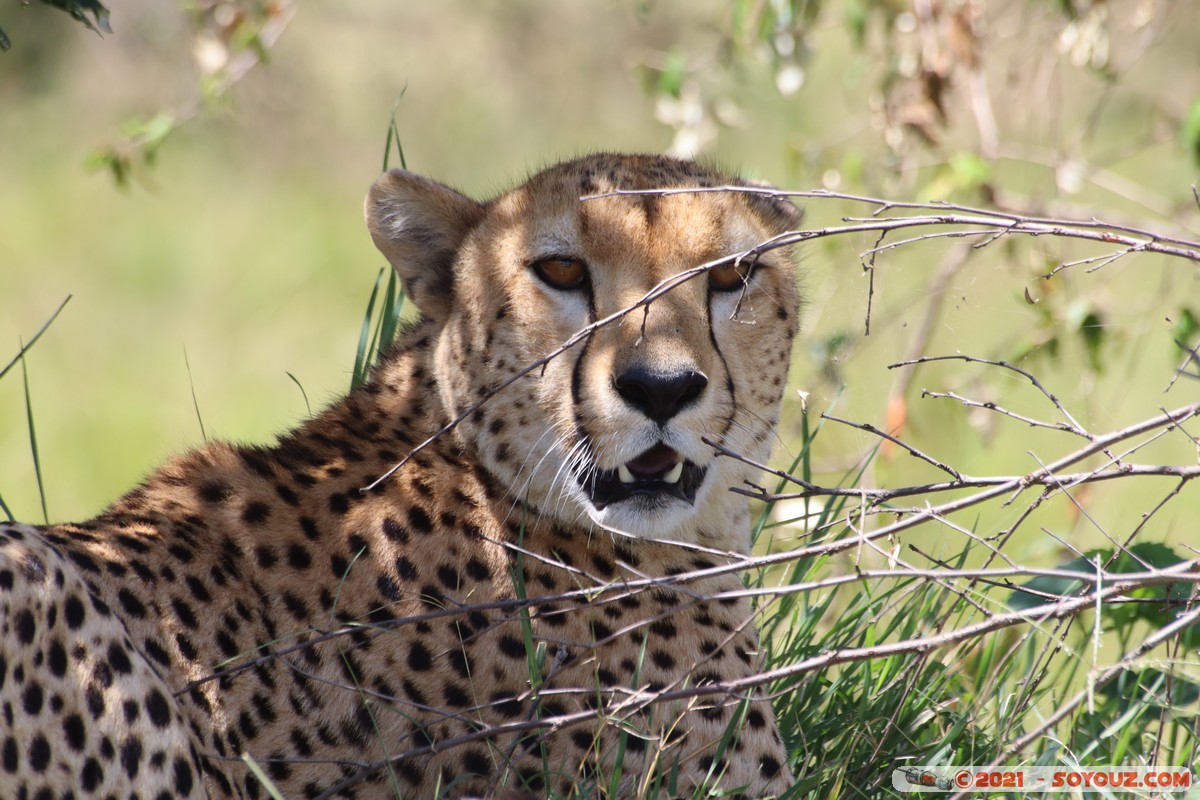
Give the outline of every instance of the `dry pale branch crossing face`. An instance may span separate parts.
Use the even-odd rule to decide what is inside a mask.
[[[734,193],[609,197],[580,202],[580,198],[613,190],[715,185],[722,177],[682,161],[598,157],[549,169],[519,189],[485,206],[409,173],[393,172],[375,185],[366,205],[372,233],[422,307],[446,320],[435,350],[436,379],[446,408],[453,417],[472,409],[521,367],[541,362],[581,329],[634,308],[504,391],[497,402],[465,416],[458,434],[515,495],[569,525],[589,518],[601,527],[636,536],[678,538],[724,549],[745,550],[744,505],[724,492],[747,475],[733,459],[718,460],[701,438],[716,439],[739,453],[768,455],[795,328],[796,287],[789,254],[778,250],[683,281],[677,277],[700,265],[747,251],[799,223],[798,212],[787,201]],[[654,288],[679,283],[643,308],[637,306]],[[449,252],[458,256],[457,270],[446,269]],[[435,303],[423,297],[431,289],[440,296]]]
[[[753,475],[742,460],[715,457],[705,439],[759,461],[768,453],[797,321],[794,267],[780,250],[705,270],[694,268],[745,251],[799,223],[788,203],[734,192],[579,199],[613,190],[718,186],[730,180],[690,162],[652,156],[598,155],[551,167],[511,193],[482,204],[408,172],[381,177],[366,201],[369,229],[425,316],[402,335],[367,383],[269,449],[215,444],[172,460],[94,521],[48,527],[0,526],[0,704],[0,796],[18,796],[263,797],[266,793],[241,758],[247,753],[288,797],[471,796],[506,787],[589,796],[688,796],[704,785],[757,798],[779,794],[789,783],[787,756],[768,703],[757,696],[714,691],[671,702],[653,702],[664,691],[743,680],[761,667],[751,610],[742,598],[707,599],[742,587],[733,573],[668,587],[643,580],[718,566],[748,550],[747,508],[728,488]]]

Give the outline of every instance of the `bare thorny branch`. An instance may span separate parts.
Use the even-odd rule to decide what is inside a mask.
[[[659,190],[623,190],[581,197],[581,201],[628,195],[667,195],[689,193],[734,192],[779,197],[827,198],[853,201],[878,206],[870,219],[844,218],[855,224],[792,232],[771,238],[748,250],[731,254],[691,268],[661,282],[634,303],[581,329],[548,354],[519,370],[416,447],[390,470],[360,491],[370,491],[432,443],[453,429],[502,391],[587,339],[596,332],[640,309],[646,311],[654,300],[686,282],[713,269],[755,258],[762,253],[825,237],[874,231],[883,235],[890,231],[916,227],[971,226],[970,230],[928,234],[866,251],[862,254],[864,270],[872,271],[875,252],[942,236],[987,237],[972,247],[981,248],[1008,234],[1047,235],[1121,244],[1127,248],[1117,253],[1150,252],[1177,257],[1200,263],[1200,244],[1122,225],[1104,223],[1098,220],[1074,221],[1018,215],[947,203],[909,203],[819,190],[804,192],[737,186]],[[893,209],[944,210],[952,213],[895,217],[880,217]],[[1068,265],[1061,265],[1043,277],[1049,277]]]
[[[672,189],[622,190],[580,198],[586,200],[625,195],[665,195],[694,193],[735,192],[782,198],[835,199],[875,206],[876,210],[868,217],[844,217],[842,221],[855,224],[794,232],[794,237],[775,246],[781,246],[826,236],[866,232],[887,232],[916,227],[971,226],[967,231],[938,232],[940,236],[984,237],[976,246],[981,249],[1007,234],[1048,235],[1122,245],[1129,252],[1152,252],[1181,258],[1200,263],[1200,243],[1125,225],[1105,222],[1098,219],[1074,220],[1026,215],[945,202],[904,202],[824,190],[797,191],[738,186]],[[865,260],[875,253],[934,237],[929,235],[871,248],[860,255]],[[896,210],[933,212],[933,213],[884,216]],[[1063,264],[1049,274],[1062,270]]]
[[[1031,453],[1039,468],[1018,475],[970,475],[875,425],[824,414],[823,418],[879,438],[946,474],[947,481],[886,488],[825,486],[754,461],[716,441],[705,440],[717,457],[738,459],[796,489],[770,491],[757,485],[730,490],[764,502],[819,498],[848,504],[810,533],[814,541],[787,551],[748,556],[726,552],[720,565],[674,576],[649,575],[607,583],[583,572],[575,577],[592,586],[549,596],[443,609],[370,627],[375,633],[433,618],[484,609],[514,620],[521,611],[564,602],[608,603],[657,587],[687,593],[692,582],[722,574],[765,570],[863,548],[888,559],[890,569],[855,567],[855,571],[694,599],[765,598],[819,592],[857,583],[916,580],[940,587],[974,610],[980,619],[953,627],[945,615],[930,634],[868,646],[827,650],[739,681],[671,686],[659,690],[599,689],[604,708],[564,716],[522,720],[462,735],[461,743],[526,731],[553,730],[604,714],[617,721],[649,704],[709,697],[742,698],[755,688],[790,686],[808,673],[841,664],[906,654],[920,659],[933,651],[969,642],[1007,628],[1023,627],[1062,641],[1066,624],[1085,611],[1152,600],[1136,594],[1152,586],[1200,584],[1200,558],[1138,572],[1112,571],[1112,564],[1096,564],[1093,573],[1016,564],[1001,548],[1043,502],[1082,486],[1135,477],[1173,478],[1176,486],[1144,517],[1143,525],[1200,473],[1197,464],[1134,464],[1129,459],[1152,442],[1174,433],[1196,442],[1183,425],[1200,414],[1200,402],[1160,411],[1140,421],[1103,434],[1086,429],[1045,385],[1028,370],[1003,361],[963,355],[924,356],[927,332],[919,349],[890,369],[910,369],[933,362],[954,361],[1007,371],[1023,378],[1053,406],[1058,419],[1039,419],[951,391],[922,390],[922,397],[945,400],[993,413],[1019,424],[1066,433],[1084,442],[1077,448],[1048,462]],[[1090,272],[1134,253],[1154,253],[1200,264],[1200,243],[1097,220],[1068,220],[1022,215],[947,203],[906,203],[825,191],[795,192],[731,186],[702,189],[623,191],[580,198],[585,201],[616,195],[735,191],[779,197],[843,200],[875,207],[868,217],[843,217],[844,224],[789,232],[747,250],[702,264],[658,284],[634,303],[579,330],[544,357],[520,369],[422,443],[363,491],[373,488],[512,384],[538,371],[604,327],[640,310],[644,315],[657,298],[712,269],[816,238],[877,232],[875,244],[859,256],[864,270],[873,274],[878,255],[934,238],[972,239],[971,245],[943,269],[946,280],[967,255],[1011,235],[1065,237],[1115,246],[1108,254],[1061,263],[1042,277],[1090,264]],[[984,567],[956,569],[914,546],[910,549],[933,566],[917,567],[882,549],[880,544],[928,523],[959,533],[989,553]],[[983,537],[952,521],[957,513],[988,502],[1012,507],[1031,489],[1038,489],[1008,529]],[[1192,601],[1179,601],[1184,607],[1173,623],[1152,635],[1093,677],[1091,691],[1200,618]],[[363,629],[352,621],[262,654],[239,659],[205,680],[217,680],[277,658],[286,659],[304,649]],[[1010,591],[1031,578],[1056,578],[1078,588],[1061,595],[1036,589],[1021,590],[1041,602],[1032,608],[998,611],[983,590],[988,587]],[[1084,701],[1081,692],[1037,727],[1010,741],[1006,753],[1013,754],[1048,732]],[[376,762],[352,765],[357,771],[331,792],[429,748],[407,750]],[[887,243],[884,237],[909,228],[934,230]],[[1181,343],[1188,356],[1176,377],[1196,362],[1196,351]],[[949,492],[953,498],[935,505],[931,498]],[[1117,550],[1125,553],[1141,524]],[[874,291],[873,282],[868,295],[867,328]],[[1027,690],[1029,697],[1041,675],[1036,674]],[[1076,470],[1077,464],[1094,459],[1093,466]],[[439,750],[461,742],[438,742]],[[913,506],[896,505],[911,498]]]

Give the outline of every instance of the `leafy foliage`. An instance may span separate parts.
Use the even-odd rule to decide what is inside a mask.
[[[113,33],[109,23],[110,13],[108,9],[97,0],[39,0],[42,4],[57,8],[65,12],[90,30],[97,33]],[[11,48],[11,42],[6,34],[0,28],[0,50],[6,51]]]

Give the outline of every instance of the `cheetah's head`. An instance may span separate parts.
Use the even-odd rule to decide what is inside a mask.
[[[450,419],[466,414],[457,431],[461,444],[507,486],[513,497],[571,524],[585,520],[635,536],[672,538],[745,551],[745,500],[727,491],[753,473],[739,460],[718,456],[705,439],[761,462],[769,453],[797,322],[798,289],[790,254],[776,249],[706,272],[686,275],[700,265],[748,250],[798,225],[800,212],[788,202],[748,193],[713,192],[580,198],[620,190],[691,188],[744,184],[691,162],[658,156],[596,155],[554,166],[491,202],[479,203],[435,182],[398,169],[383,175],[367,195],[366,214],[373,239],[401,275],[408,295],[439,329],[433,370]],[[646,295],[670,283],[677,284],[645,303]],[[499,391],[519,370],[539,366]]]

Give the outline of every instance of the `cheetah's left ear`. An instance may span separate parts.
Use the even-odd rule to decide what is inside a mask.
[[[778,233],[782,233],[797,230],[803,222],[803,211],[794,204],[788,196],[777,194],[747,194],[747,200]],[[748,187],[777,191],[776,187],[766,182],[755,180],[743,180],[742,183]]]
[[[445,319],[451,307],[454,265],[458,251],[465,236],[481,219],[484,213],[483,205],[440,183],[401,169],[393,169],[379,178],[370,189],[365,200],[365,217],[374,243],[387,258],[403,282],[406,293],[426,316],[440,320]]]

